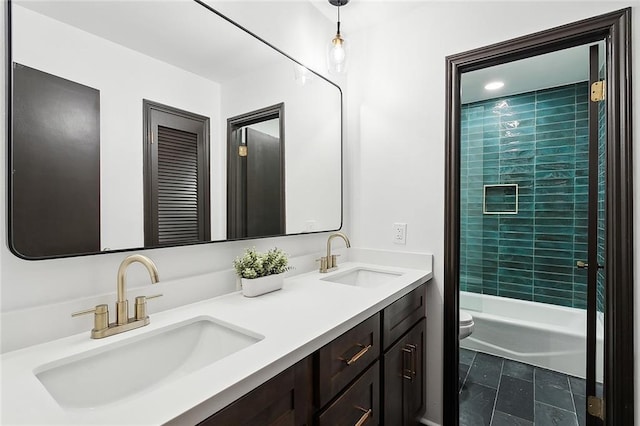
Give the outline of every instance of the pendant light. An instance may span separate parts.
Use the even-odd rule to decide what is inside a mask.
[[[346,5],[350,0],[328,0],[330,4],[337,7],[337,31],[335,37],[330,42],[327,47],[327,63],[328,71],[332,74],[343,74],[346,72],[347,58],[347,42],[342,38],[340,30],[340,7]]]

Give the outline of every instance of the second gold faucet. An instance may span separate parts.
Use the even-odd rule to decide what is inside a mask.
[[[327,243],[327,252],[326,256],[320,259],[320,267],[319,272],[324,273],[328,272],[337,268],[337,255],[331,255],[331,242],[333,238],[340,237],[345,241],[347,249],[351,247],[350,242],[348,238],[344,233],[340,232],[336,232],[331,234],[328,238]]]
[[[158,269],[152,260],[145,256],[136,254],[129,256],[123,260],[119,267],[117,275],[117,289],[116,312],[116,325],[124,325],[129,322],[128,309],[128,301],[126,298],[126,271],[129,265],[136,262],[140,263],[145,266],[151,278],[151,282],[155,284],[159,281]]]

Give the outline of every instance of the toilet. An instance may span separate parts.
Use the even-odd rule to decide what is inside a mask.
[[[461,340],[471,335],[474,330],[474,323],[472,315],[468,311],[459,310],[459,339]]]

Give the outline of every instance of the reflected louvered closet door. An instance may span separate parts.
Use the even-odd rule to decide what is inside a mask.
[[[208,118],[199,116],[145,101],[145,119],[148,132],[145,166],[145,246],[155,246],[183,244],[210,240],[209,187],[209,161]]]
[[[183,131],[162,126],[158,126],[157,140],[158,152],[158,244],[162,245],[170,243],[185,243],[203,240],[202,225],[199,220],[198,185],[198,156],[197,147],[198,135],[194,133]]]

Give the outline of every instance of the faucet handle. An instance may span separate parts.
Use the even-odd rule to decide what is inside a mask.
[[[324,256],[319,259],[316,259],[316,262],[320,262],[320,266],[319,271],[321,273],[326,273],[328,269],[328,258],[325,256]]]
[[[109,318],[108,304],[98,304],[94,308],[72,313],[71,317],[75,317],[92,313],[94,313],[94,330],[102,330],[108,328]]]
[[[143,320],[147,317],[146,302],[147,300],[157,298],[163,296],[163,294],[157,294],[150,296],[139,296],[135,298],[135,320],[140,321],[138,320]]]
[[[158,294],[154,295],[148,296],[143,296],[141,297],[145,297],[147,301],[148,300],[158,298],[163,296],[163,294]]]

